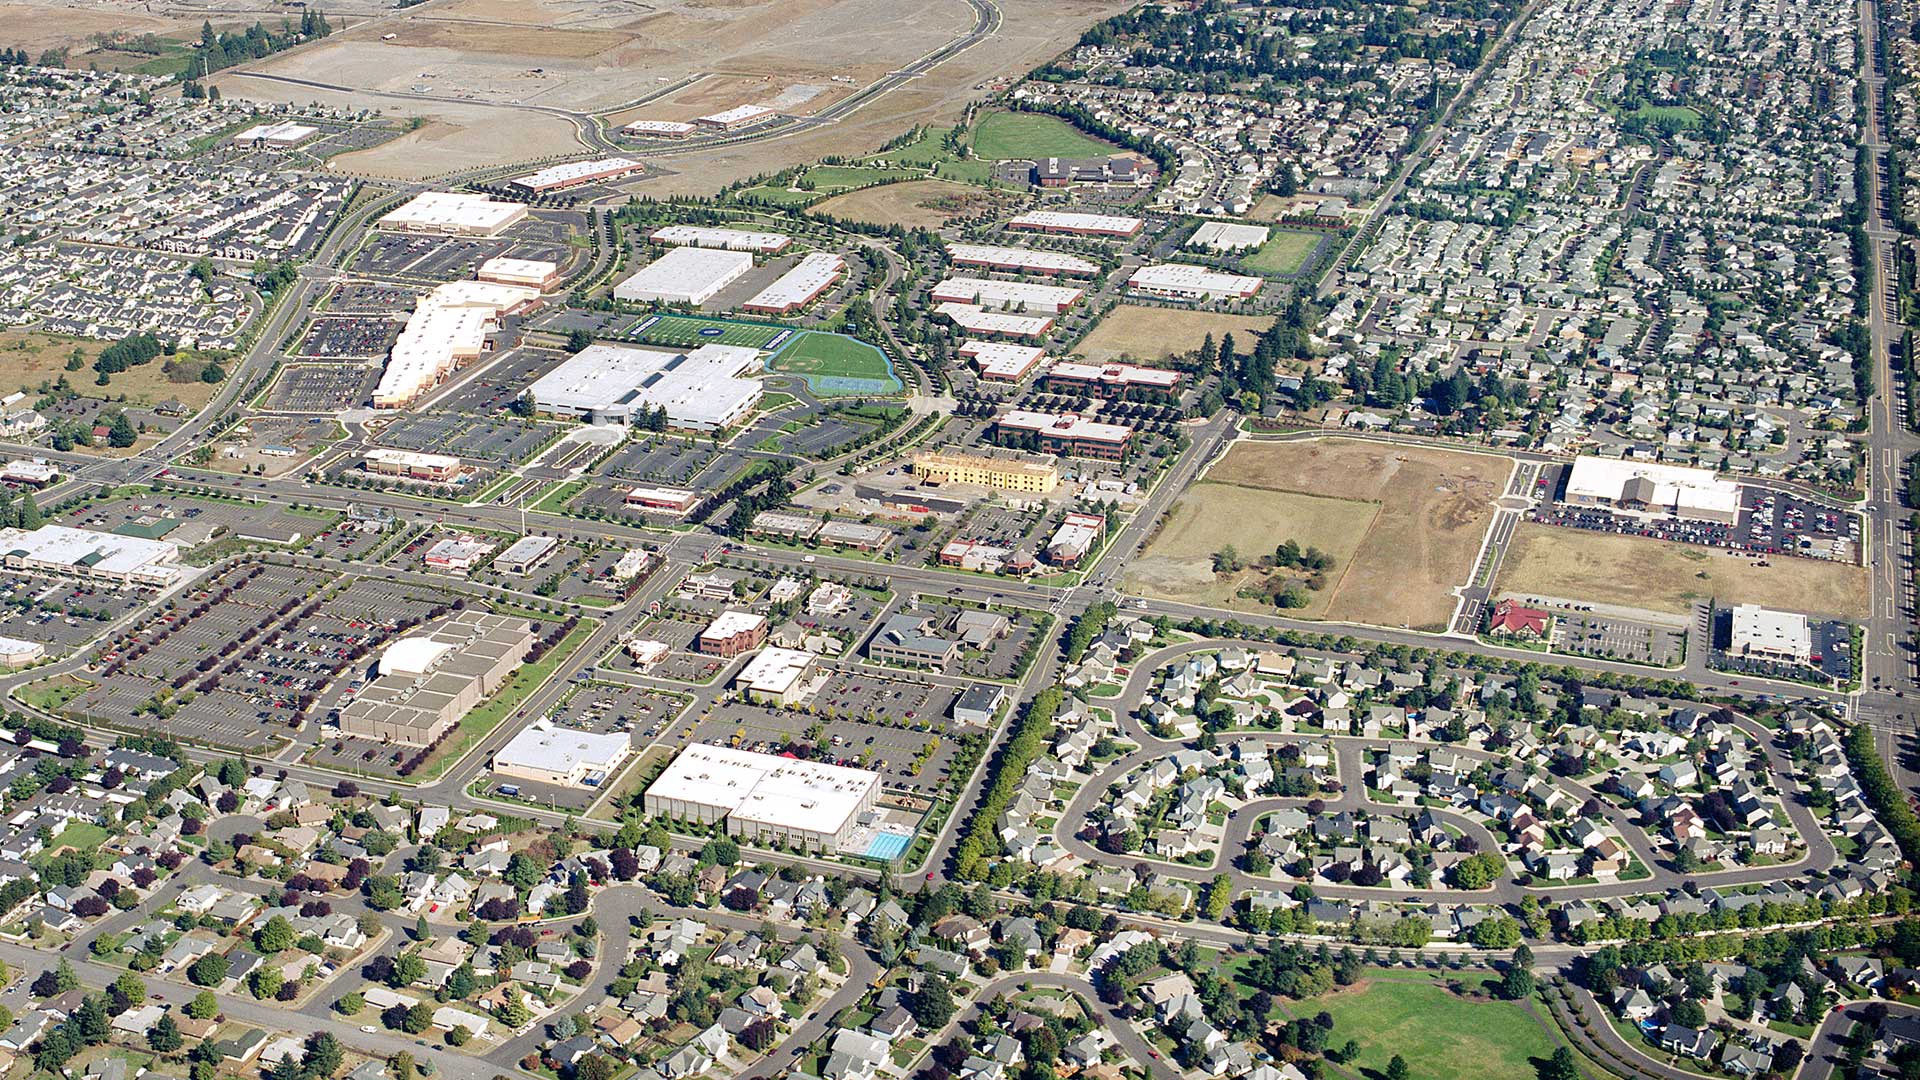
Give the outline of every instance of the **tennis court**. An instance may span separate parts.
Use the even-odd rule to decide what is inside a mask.
[[[774,325],[677,315],[659,315],[641,324],[633,331],[644,343],[687,348],[708,344],[721,344],[765,349],[772,348],[791,333],[790,328]]]

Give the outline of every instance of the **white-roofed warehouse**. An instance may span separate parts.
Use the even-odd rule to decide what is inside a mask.
[[[493,756],[492,768],[495,775],[559,786],[596,787],[613,775],[632,751],[631,736],[624,732],[601,734],[556,726],[542,719],[521,731]]]
[[[613,293],[616,299],[644,302],[684,303],[699,307],[753,268],[752,252],[687,246],[675,248],[615,286]]]
[[[669,426],[686,430],[709,431],[727,428],[749,412],[762,394],[759,380],[742,376],[760,365],[760,353],[748,347],[709,344],[681,353],[596,344],[567,359],[529,387],[538,411],[599,422],[630,423],[640,411],[665,407]]]
[[[861,815],[873,807],[879,791],[879,773],[705,744],[688,745],[644,793],[645,812],[709,824],[725,820],[728,833],[751,840],[778,839],[822,849],[838,849],[851,834]]]

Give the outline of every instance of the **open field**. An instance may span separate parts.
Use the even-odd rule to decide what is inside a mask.
[[[1376,503],[1379,510],[1347,561],[1337,563],[1323,612],[1325,619],[1421,629],[1444,629],[1455,605],[1452,589],[1467,582],[1493,512],[1492,503],[1503,490],[1512,465],[1503,458],[1436,449],[1410,448],[1338,438],[1237,443],[1208,471],[1205,480],[1242,488]]]
[[[1014,200],[1007,196],[993,194],[960,184],[941,180],[915,180],[845,193],[810,207],[810,212],[850,221],[907,227],[939,228],[956,219],[1010,206]]]
[[[806,206],[836,194],[897,181],[911,180],[921,175],[921,170],[910,168],[883,169],[869,166],[813,166],[789,184],[764,184],[740,190],[739,195],[783,206]]]
[[[1424,976],[1391,972],[1372,976],[1352,986],[1297,1005],[1294,1010],[1309,1017],[1324,1009],[1334,1017],[1332,1036],[1336,1044],[1350,1037],[1360,1043],[1360,1055],[1348,1066],[1363,1076],[1382,1076],[1391,1058],[1397,1054],[1409,1065],[1412,1080],[1451,1080],[1460,1076],[1491,1080],[1534,1080],[1538,1066],[1561,1044],[1517,1002],[1464,998]],[[1469,982],[1487,979],[1482,973],[1461,976]]]
[[[1250,353],[1258,334],[1272,325],[1272,317],[1235,315],[1170,308],[1159,308],[1121,304],[1105,317],[1074,351],[1093,363],[1106,363],[1125,357],[1150,363],[1197,350],[1209,333],[1218,341],[1228,332],[1234,335],[1238,353]]]
[[[1696,601],[1712,598],[1723,604],[1749,602],[1780,609],[1858,620],[1869,612],[1868,575],[1863,568],[1825,561],[1775,556],[1765,568],[1754,560],[1695,545],[1522,522],[1517,528],[1496,583],[1496,591],[1537,594],[1686,614]]]
[[[1260,580],[1261,573],[1253,568],[1230,574],[1216,574],[1211,567],[1214,553],[1231,545],[1245,562],[1270,553],[1282,540],[1293,539],[1303,547],[1315,546],[1334,557],[1333,578],[1345,570],[1381,508],[1376,503],[1268,490],[1204,481],[1183,493],[1143,554],[1129,566],[1124,587],[1129,591],[1190,603],[1271,613],[1273,604],[1235,595],[1242,586]],[[1309,592],[1310,605],[1287,613],[1304,617],[1323,617],[1333,590]]]
[[[1319,246],[1322,236],[1317,233],[1277,229],[1262,246],[1242,260],[1247,269],[1262,275],[1287,276],[1298,274]]]
[[[42,49],[66,47],[73,49],[81,67],[96,55],[84,55],[95,33],[120,31],[133,38],[148,33],[165,36],[171,33],[199,29],[199,15],[189,19],[165,18],[139,11],[130,6],[90,7],[67,4],[21,2],[0,4],[0,39],[7,47],[22,48],[37,55]],[[111,53],[97,53],[105,68]],[[222,26],[222,20],[216,15],[213,22]]]
[[[1049,157],[1081,158],[1104,157],[1117,151],[1113,145],[1087,135],[1066,121],[1043,113],[988,112],[978,120],[972,134],[972,145],[976,156],[989,160],[1034,159]]]
[[[664,314],[641,330],[641,339],[649,344],[689,347],[705,344],[720,344],[764,348],[788,329],[775,325],[682,315]]]
[[[166,357],[114,374],[108,387],[96,388],[92,362],[110,343],[20,330],[0,331],[0,394],[19,390],[31,393],[44,382],[53,382],[64,376],[79,393],[118,397],[125,394],[129,404],[149,406],[172,398],[196,409],[208,401],[218,386],[201,382],[195,374],[189,381],[174,381],[165,371]],[[81,352],[85,364],[81,370],[68,372],[65,365],[76,348]]]

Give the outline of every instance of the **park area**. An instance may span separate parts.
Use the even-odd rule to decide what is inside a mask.
[[[1326,588],[1309,594],[1310,606],[1290,612],[1337,621],[1437,630],[1445,628],[1455,607],[1454,588],[1467,582],[1511,465],[1498,457],[1341,439],[1239,441],[1178,503],[1129,572],[1127,589],[1166,599],[1233,609],[1274,611],[1272,604],[1236,596],[1244,575],[1212,573],[1214,553],[1230,545],[1248,562],[1288,539],[1319,548],[1335,558]]]
[[[989,160],[1060,158],[1101,158],[1117,152],[1114,146],[1085,134],[1071,124],[1059,118],[1042,113],[996,111],[987,113],[977,121],[972,136],[972,148],[977,157]]]
[[[1324,234],[1303,231],[1275,230],[1261,247],[1244,257],[1242,263],[1246,270],[1262,275],[1284,277],[1297,275],[1305,269],[1324,239]]]
[[[1122,304],[1111,310],[1073,351],[1091,363],[1102,364],[1128,358],[1149,364],[1196,351],[1209,334],[1218,342],[1228,333],[1234,336],[1237,353],[1250,353],[1259,334],[1273,325],[1272,316],[1244,316],[1174,308],[1160,308]]]
[[[904,388],[885,353],[875,346],[844,335],[817,331],[803,331],[792,338],[783,348],[768,359],[768,370],[802,376],[813,393],[822,396],[854,396],[897,393]]]
[[[1409,1080],[1453,1080],[1469,1076],[1478,1080],[1536,1080],[1540,1067],[1562,1043],[1544,1020],[1531,1012],[1531,1004],[1468,996],[1424,973],[1375,970],[1352,985],[1297,1004],[1292,1011],[1309,1017],[1323,1010],[1332,1016],[1335,1041],[1351,1037],[1359,1044],[1360,1053],[1346,1068],[1364,1077],[1384,1077],[1390,1060],[1398,1054],[1409,1067]],[[1490,977],[1468,973],[1457,977],[1470,984]]]
[[[1538,595],[1681,614],[1689,613],[1697,602],[1712,599],[1722,605],[1753,603],[1773,608],[1859,621],[1869,613],[1868,574],[1863,568],[1836,562],[1775,556],[1763,567],[1759,559],[1690,544],[1523,522],[1517,528],[1501,566],[1496,592]]]
[[[913,228],[940,228],[955,220],[1010,209],[1019,199],[944,180],[922,179],[872,187],[835,196],[809,208],[809,213],[867,224]]]

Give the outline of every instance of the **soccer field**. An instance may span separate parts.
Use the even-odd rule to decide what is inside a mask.
[[[705,344],[719,344],[765,348],[789,330],[780,326],[677,315],[662,315],[639,333],[645,343],[683,347],[692,347]]]
[[[875,346],[844,335],[815,331],[799,333],[787,346],[768,359],[768,369],[803,376],[816,394],[881,394],[897,392],[903,385],[894,373],[885,354]]]

